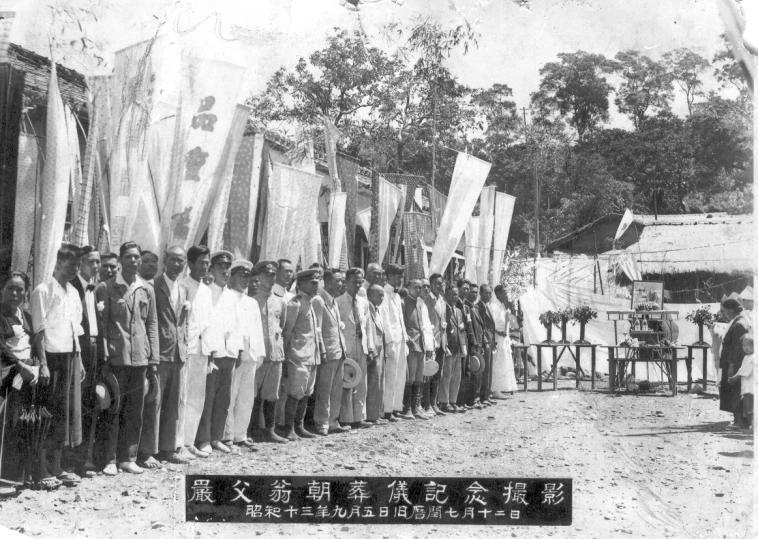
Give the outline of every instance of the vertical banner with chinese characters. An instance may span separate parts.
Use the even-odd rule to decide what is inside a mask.
[[[201,226],[202,217],[209,202],[208,196],[218,179],[216,172],[223,155],[223,150],[234,118],[240,86],[246,69],[239,65],[183,54],[181,64],[181,110],[177,132],[179,139],[181,160],[176,175],[174,202],[172,212],[166,214],[162,224],[164,229],[168,229],[168,245],[181,245],[187,248],[200,240],[205,231]]]
[[[465,229],[465,278],[474,283],[479,284],[477,281],[477,262],[479,227],[479,223],[480,217],[471,217]]]
[[[491,252],[494,226],[495,196],[495,186],[488,186],[481,190],[479,209],[479,223],[480,227],[478,239],[477,262],[477,283],[481,285],[486,283],[489,284],[489,276]]]
[[[373,477],[241,476],[188,475],[186,479],[186,520],[198,522],[326,524],[350,523],[363,524],[547,525],[552,526],[569,526],[572,522],[572,479],[485,478]]]
[[[421,279],[427,276],[427,267],[424,263],[424,259],[426,255],[423,244],[424,231],[429,217],[428,215],[416,212],[405,212],[403,216],[403,240],[405,251],[405,280],[417,279]]]

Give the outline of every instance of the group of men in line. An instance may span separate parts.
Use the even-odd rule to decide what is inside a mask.
[[[421,420],[496,404],[490,397],[496,329],[489,305],[493,289],[463,280],[444,286],[442,275],[410,280],[402,291],[404,272],[401,266],[370,264],[365,272],[358,267],[345,271],[315,266],[296,273],[290,260],[252,262],[237,259],[228,251],[210,252],[206,246],[169,247],[163,255],[161,275],[157,275],[158,257],[127,241],[117,254],[65,245],[59,250],[54,279],[37,287],[32,294],[32,313],[41,325],[51,378],[68,397],[63,420],[76,432],[77,416],[82,439],[90,444],[85,470],[102,469],[105,475],[162,467],[161,461],[183,463],[218,452],[236,454],[258,442],[284,443],[404,420]],[[109,379],[111,394],[119,399],[100,407],[97,384]],[[49,358],[62,351],[69,354],[59,368]],[[353,384],[344,384],[346,368],[358,379]],[[500,302],[508,302],[503,288],[494,290]],[[79,373],[69,358],[80,357]],[[146,380],[154,399],[146,399]]]

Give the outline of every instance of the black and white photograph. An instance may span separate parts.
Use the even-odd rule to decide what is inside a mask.
[[[414,538],[753,538],[757,513],[754,451],[755,83],[758,52],[758,2],[737,0],[0,0],[0,537],[153,539],[213,537]]]

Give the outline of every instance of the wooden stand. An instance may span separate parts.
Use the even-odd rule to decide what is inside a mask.
[[[677,392],[677,346],[664,346],[660,345],[654,346],[634,347],[614,345],[612,346],[607,346],[609,357],[609,378],[610,392],[615,394],[616,378],[616,363],[619,362],[642,362],[667,363],[670,371],[670,378],[669,382],[672,389],[672,396],[676,396]],[[640,350],[653,351],[657,351],[662,356],[657,358],[641,358],[639,354]],[[617,351],[620,355],[622,349],[625,351],[624,358],[616,357]],[[665,352],[671,352],[671,358],[662,357]]]
[[[522,359],[523,363],[524,385],[524,391],[527,392],[528,390],[528,355],[527,351],[530,346],[522,343],[511,344],[513,352],[514,362],[517,355]]]
[[[691,373],[692,369],[692,361],[695,359],[693,350],[697,349],[702,351],[702,359],[703,387],[704,391],[707,390],[707,360],[708,352],[711,347],[709,344],[694,343],[686,346],[688,350],[688,356],[685,360],[688,374],[688,391],[691,391],[692,377]]]

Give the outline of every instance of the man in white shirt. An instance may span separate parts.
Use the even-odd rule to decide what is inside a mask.
[[[38,403],[46,407],[53,415],[49,431],[40,451],[40,480],[56,477],[64,481],[78,481],[78,477],[60,468],[63,446],[76,447],[82,442],[80,384],[86,374],[79,355],[79,336],[84,333],[81,326],[82,314],[82,303],[76,290],[69,282],[77,276],[80,263],[79,248],[65,243],[58,251],[53,276],[35,288],[31,297],[32,319],[35,333],[35,347],[39,354],[40,366]],[[51,470],[47,464],[47,450],[53,450],[53,461]]]
[[[81,389],[82,411],[82,427],[83,437],[88,443],[88,454],[84,469],[91,472],[96,470],[93,459],[93,447],[95,431],[95,421],[98,410],[95,390],[98,374],[98,357],[100,350],[98,350],[98,324],[94,290],[97,284],[98,271],[101,263],[100,253],[92,246],[85,246],[79,249],[81,256],[81,264],[78,274],[70,283],[77,291],[82,303],[82,320],[81,325],[84,333],[79,337],[82,363],[85,370],[88,374],[83,381]]]
[[[235,320],[237,324],[237,330],[242,340],[242,350],[233,375],[229,409],[223,439],[224,444],[230,447],[233,452],[239,452],[243,446],[255,451],[252,439],[247,435],[255,399],[255,376],[258,365],[262,363],[266,355],[260,309],[256,301],[247,295],[247,292],[253,264],[246,260],[236,260],[230,267],[231,275],[228,286],[236,303]]]
[[[433,335],[435,355],[435,360],[439,366],[438,371],[425,383],[424,396],[425,400],[424,405],[425,412],[431,410],[432,415],[448,415],[438,407],[438,393],[445,360],[450,354],[447,344],[447,307],[443,292],[443,281],[441,273],[434,273],[428,280],[424,279],[424,291],[423,295],[429,317],[433,327]],[[429,397],[426,401],[426,391],[429,387]],[[428,282],[429,288],[425,288]]]
[[[189,315],[187,325],[187,346],[186,385],[184,401],[186,404],[184,426],[184,445],[188,453],[196,457],[206,458],[210,454],[196,448],[194,444],[200,420],[204,407],[207,369],[209,365],[208,360],[210,353],[209,325],[212,306],[211,290],[201,281],[207,276],[210,265],[210,250],[205,246],[191,246],[187,253],[189,273],[182,281],[187,289],[187,300],[189,304]]]
[[[386,274],[388,282],[385,286],[385,299],[380,307],[380,311],[384,311],[384,320],[386,320],[385,335],[386,358],[384,374],[385,379],[383,404],[384,408],[384,418],[392,422],[397,421],[396,415],[402,412],[403,404],[403,396],[406,379],[407,364],[406,359],[406,333],[404,321],[402,302],[399,292],[403,277],[403,268],[391,263],[387,268]]]
[[[141,279],[148,284],[154,284],[154,279],[158,271],[158,255],[150,251],[146,250],[142,252],[141,261],[138,272]]]
[[[230,276],[230,269],[233,259],[233,254],[227,251],[216,251],[211,256],[211,271],[214,281],[209,287],[212,295],[212,305],[209,328],[211,345],[209,368],[206,380],[205,403],[195,441],[197,448],[210,454],[214,449],[226,454],[232,451],[222,441],[231,399],[231,387],[234,370],[242,349],[242,340],[237,330],[236,313],[236,302],[232,292],[227,286]]]

